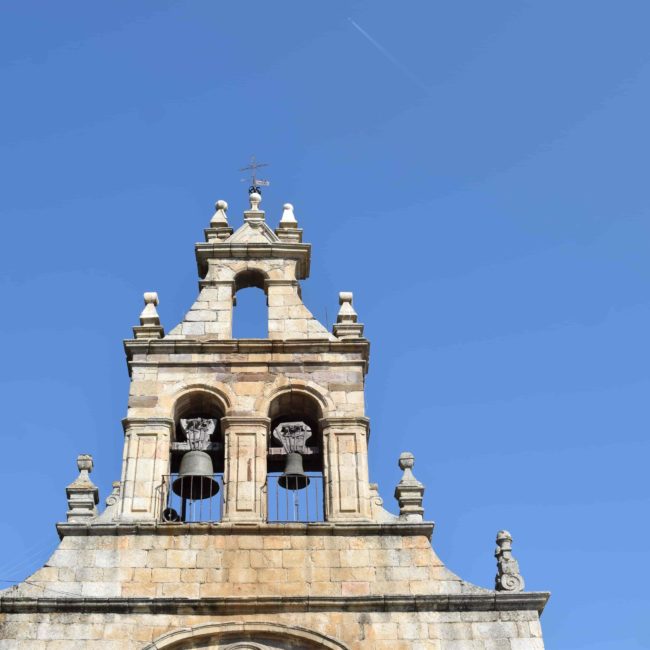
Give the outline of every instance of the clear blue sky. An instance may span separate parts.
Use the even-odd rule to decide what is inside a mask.
[[[493,585],[495,532],[508,527],[528,588],[554,592],[542,620],[548,648],[610,650],[650,648],[648,580],[648,421],[650,302],[648,161],[650,100],[650,5],[647,0],[599,1],[309,2],[35,2],[3,2],[0,29],[0,108],[2,369],[3,515],[0,522],[0,579],[19,579],[45,559],[55,543],[54,522],[65,517],[65,486],[76,476],[75,459],[80,451],[94,454],[102,501],[119,475],[128,380],[121,341],[136,323],[145,290],[158,290],[166,329],[176,324],[197,293],[193,246],[208,223],[215,199],[227,199],[232,223],[239,224],[247,195],[238,170],[253,153],[272,164],[263,204],[272,225],[280,218],[282,202],[291,201],[313,251],[312,275],[302,294],[317,317],[336,313],[338,290],[351,290],[372,346],[367,409],[372,420],[371,471],[391,509],[399,451],[416,453],[415,473],[426,485],[426,515],[437,522],[433,545],[450,568],[479,585]]]

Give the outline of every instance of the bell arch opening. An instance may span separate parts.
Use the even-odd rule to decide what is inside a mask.
[[[224,446],[221,420],[224,414],[222,404],[215,394],[207,390],[195,389],[185,393],[178,398],[174,408],[174,427],[170,446],[169,473],[164,477],[161,492],[161,520],[168,523],[217,521],[221,520],[223,492]]]
[[[234,283],[232,336],[236,339],[247,338],[268,338],[269,334],[268,322],[269,318],[266,285],[266,277],[264,273],[255,269],[249,269],[236,274]]]
[[[321,405],[312,395],[301,391],[291,390],[278,395],[270,402],[268,414],[271,424],[267,453],[267,515],[269,521],[288,522],[299,522],[322,521],[326,520],[324,485],[324,461],[322,429],[320,423],[323,414]]]

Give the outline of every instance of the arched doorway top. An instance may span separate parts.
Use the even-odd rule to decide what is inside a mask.
[[[232,643],[225,648],[237,648],[256,647],[255,636],[261,636],[280,641],[299,641],[308,648],[314,650],[349,650],[348,646],[330,637],[317,632],[300,627],[268,622],[244,622],[242,623],[212,623],[178,629],[165,634],[145,646],[142,650],[182,650],[185,641],[208,641],[212,640],[216,643]],[[250,641],[246,641],[246,637],[252,637]]]

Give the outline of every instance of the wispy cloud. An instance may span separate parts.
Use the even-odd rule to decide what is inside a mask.
[[[422,90],[428,94],[430,92],[428,87],[413,73],[405,66],[401,63],[382,45],[357,23],[350,17],[348,19],[355,29],[361,34],[392,63],[402,71],[414,83]]]

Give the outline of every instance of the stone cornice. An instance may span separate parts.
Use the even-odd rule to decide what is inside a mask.
[[[361,426],[369,430],[370,421],[368,417],[362,416],[331,416],[320,419],[320,424],[324,427],[354,427]]]
[[[267,243],[260,242],[250,243],[200,242],[195,245],[195,251],[199,275],[203,278],[207,272],[209,259],[245,259],[253,263],[257,259],[293,259],[297,261],[296,270],[297,279],[305,279],[309,276],[310,266],[311,245],[304,243],[271,242]]]
[[[406,611],[435,611],[450,612],[473,611],[536,611],[541,614],[550,596],[549,592],[524,592],[508,594],[488,592],[475,594],[395,595],[375,596],[321,597],[305,596],[237,598],[106,598],[56,597],[20,597],[0,596],[0,613],[38,612],[129,613],[165,614],[191,613],[195,614],[236,614],[270,612],[317,612],[340,611],[375,612]]]
[[[326,339],[292,339],[288,340],[268,339],[232,339],[222,340],[176,339],[166,338],[153,340],[125,339],[123,343],[129,359],[135,354],[167,354],[210,353],[230,354],[243,353],[249,354],[260,353],[268,354],[325,353],[340,353],[345,354],[358,353],[367,359],[370,345],[367,339],[333,341]]]
[[[110,536],[133,535],[258,535],[337,536],[426,536],[430,541],[434,526],[434,522],[409,522],[396,520],[392,522],[329,522],[299,523],[246,523],[238,522],[183,523],[141,522],[125,521],[113,523],[57,523],[57,530],[60,537],[71,536]]]
[[[122,420],[122,425],[125,433],[130,429],[156,429],[165,428],[171,432],[174,426],[174,422],[172,418],[156,417],[147,418],[135,417],[127,417]]]
[[[324,339],[294,339],[290,340],[256,339],[203,340],[197,339],[159,339],[151,340],[127,339],[123,342],[130,371],[134,363],[132,358],[136,355],[145,356],[151,354],[162,355],[214,354],[223,355],[223,361],[210,361],[210,365],[227,364],[231,363],[228,357],[232,355],[243,354],[254,355],[258,354],[287,355],[303,354],[308,355],[332,354],[349,355],[357,354],[359,359],[344,359],[346,364],[363,363],[365,373],[368,367],[370,344],[367,339],[332,341]],[[135,363],[158,365],[196,365],[201,362],[197,360],[175,362],[171,360],[163,362],[148,362],[144,360]],[[332,365],[332,360],[322,361],[315,359],[314,363]],[[279,359],[269,363],[286,364],[292,362]],[[301,360],[301,364],[310,362]],[[241,360],[232,361],[237,364]]]

